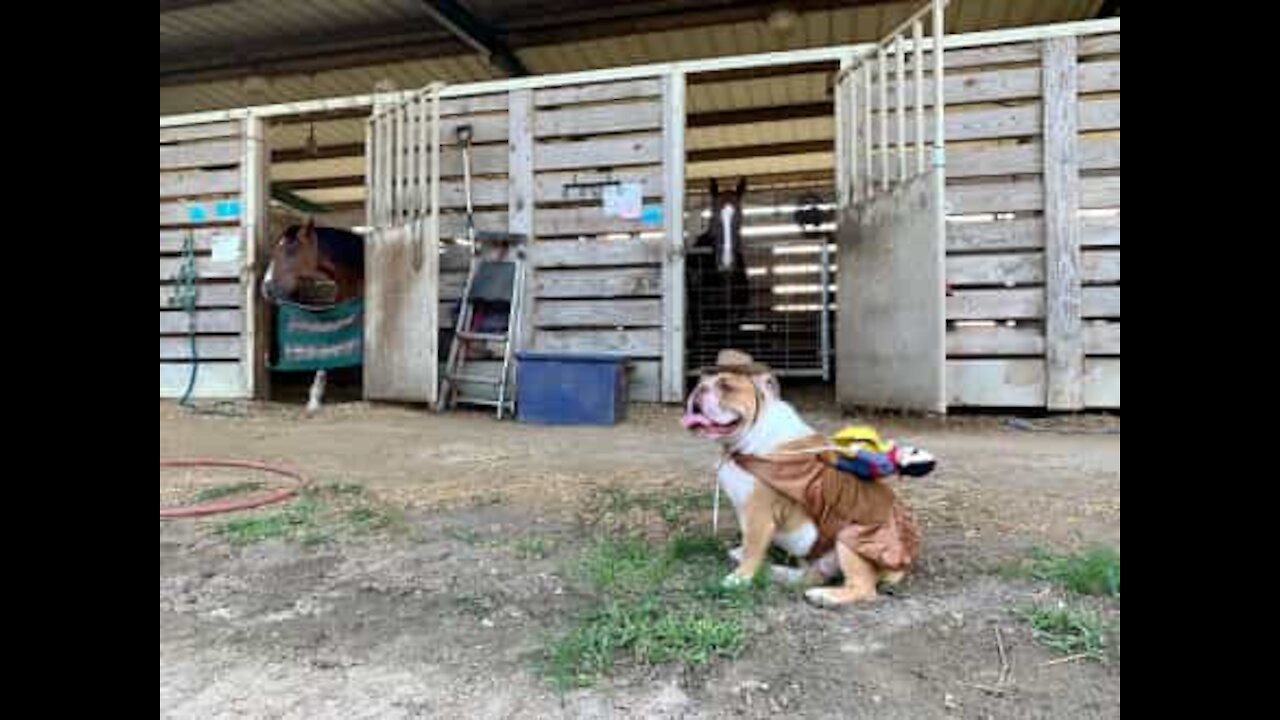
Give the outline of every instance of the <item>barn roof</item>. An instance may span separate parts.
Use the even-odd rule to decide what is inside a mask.
[[[417,88],[437,80],[456,83],[508,77],[849,44],[879,39],[919,5],[919,1],[853,0],[566,0],[426,2],[419,0],[162,0],[160,4],[160,113],[164,115],[369,93],[380,87]],[[831,166],[830,67],[817,66],[805,72],[720,82],[690,82],[687,111],[703,119],[689,128],[690,178],[736,174],[803,172]],[[273,125],[270,140],[277,160],[271,178],[314,202],[351,203],[363,196],[357,180],[365,168],[357,148],[365,137],[360,118]],[[947,33],[961,33],[1087,19],[1120,12],[1118,0],[952,0],[947,12]],[[765,145],[778,149],[774,155],[740,157],[735,148]],[[323,152],[305,154],[312,135]]]

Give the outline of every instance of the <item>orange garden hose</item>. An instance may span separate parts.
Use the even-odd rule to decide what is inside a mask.
[[[309,485],[309,480],[298,471],[253,461],[210,459],[200,459],[160,459],[160,468],[179,468],[202,467],[252,469],[288,477],[298,482],[295,486],[275,491],[269,494],[239,499],[216,500],[184,507],[160,509],[160,519],[171,519],[204,516],[254,508],[285,501],[297,495],[299,491]]]

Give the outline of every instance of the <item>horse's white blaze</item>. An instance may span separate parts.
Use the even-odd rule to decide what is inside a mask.
[[[736,210],[733,205],[727,204],[720,209],[720,218],[722,226],[721,249],[721,267],[727,268],[732,266],[732,237],[731,230],[733,217]]]

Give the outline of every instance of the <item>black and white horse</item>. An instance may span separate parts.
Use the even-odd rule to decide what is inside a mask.
[[[740,178],[732,191],[721,192],[715,179],[710,182],[710,216],[704,230],[694,241],[687,256],[686,269],[687,304],[689,321],[686,326],[691,334],[712,333],[721,338],[725,347],[733,347],[734,328],[743,320],[749,306],[750,298],[742,241],[743,200],[746,190],[746,178]]]

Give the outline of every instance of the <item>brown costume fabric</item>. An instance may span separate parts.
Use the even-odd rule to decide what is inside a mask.
[[[834,468],[834,458],[829,451],[804,452],[804,448],[821,448],[826,446],[825,437],[816,435],[783,445],[775,455],[761,456],[734,454],[731,459],[747,472],[803,506],[816,523],[819,537],[810,553],[810,559],[815,559],[827,553],[837,541],[880,568],[890,570],[904,569],[911,565],[918,551],[920,536],[915,522],[889,486],[881,481],[868,482]]]

